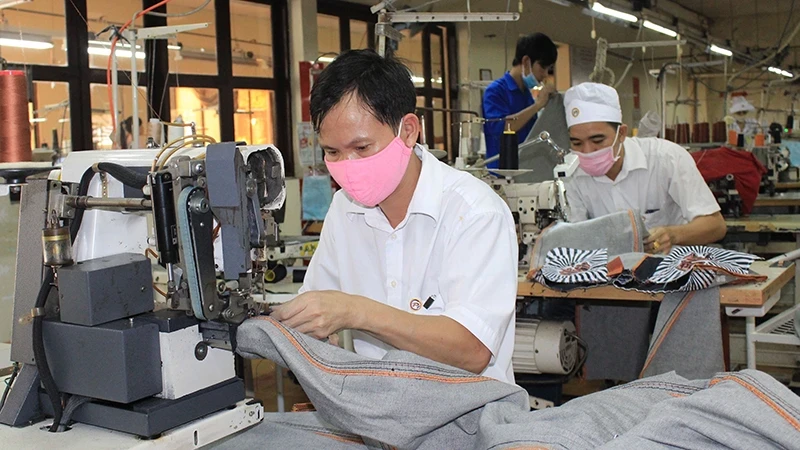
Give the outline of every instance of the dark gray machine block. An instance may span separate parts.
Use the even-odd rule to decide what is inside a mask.
[[[89,327],[53,321],[44,321],[44,342],[49,365],[60,391],[119,403],[129,403],[162,392],[161,361],[158,324],[134,318],[109,323],[94,327]]]
[[[94,326],[154,310],[151,264],[148,258],[142,254],[125,253],[84,261],[58,270],[61,321],[79,325]]]
[[[86,403],[78,408],[72,417],[74,421],[90,425],[137,435],[147,438],[153,438],[164,432],[234,405],[245,398],[244,382],[240,379],[234,378],[174,400],[169,400],[153,397],[144,399],[129,405],[122,406],[97,402]],[[44,412],[52,416],[52,406],[43,391],[40,397]]]

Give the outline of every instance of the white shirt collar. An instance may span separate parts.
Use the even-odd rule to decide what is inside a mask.
[[[414,148],[414,154],[420,158],[422,164],[420,176],[409,206],[406,218],[413,214],[423,214],[431,217],[434,221],[438,221],[441,204],[443,189],[442,176],[440,162],[429,152],[417,144]],[[348,204],[346,210],[346,214],[363,214],[373,219],[386,219],[379,207],[369,208],[356,202],[347,194]]]

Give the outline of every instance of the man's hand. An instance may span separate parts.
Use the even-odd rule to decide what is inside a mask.
[[[346,328],[352,328],[351,321],[356,314],[357,310],[356,304],[359,298],[339,291],[310,291],[302,294],[290,301],[281,305],[273,307],[273,311],[270,316],[290,328],[318,339],[324,339]]]
[[[549,101],[552,97],[552,94],[556,91],[554,85],[549,83],[544,85],[544,86],[539,92],[536,98],[536,104],[541,108],[545,107]]]
[[[673,246],[678,244],[678,240],[672,227],[656,227],[649,231],[649,237],[644,242],[645,252],[653,254],[667,254]]]

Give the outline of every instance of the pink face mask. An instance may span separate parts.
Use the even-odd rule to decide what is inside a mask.
[[[619,128],[618,126],[614,141],[611,146],[591,153],[572,152],[578,156],[580,168],[586,173],[593,177],[602,176],[606,174],[620,157],[619,155],[614,156],[614,147],[616,143],[618,135]]]
[[[406,146],[400,136],[402,121],[398,135],[386,148],[371,156],[363,158],[349,159],[336,162],[325,161],[328,171],[336,182],[357,202],[368,207],[374,207],[383,201],[397,189],[408,165],[413,150]]]

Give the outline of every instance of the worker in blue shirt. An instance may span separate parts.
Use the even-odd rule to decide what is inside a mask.
[[[537,113],[544,108],[554,90],[552,85],[547,84],[542,87],[535,102],[531,93],[532,89],[542,84],[552,71],[557,58],[557,47],[549,37],[539,32],[519,38],[517,42],[515,55],[511,70],[505,73],[504,77],[496,80],[487,88],[484,94],[482,107],[483,117],[487,119],[505,118],[505,121],[488,122],[484,124],[484,130],[486,142],[486,159],[499,154],[501,137],[507,127],[516,132],[520,143],[524,142],[534,125]],[[497,168],[498,162],[496,161],[486,167]]]

